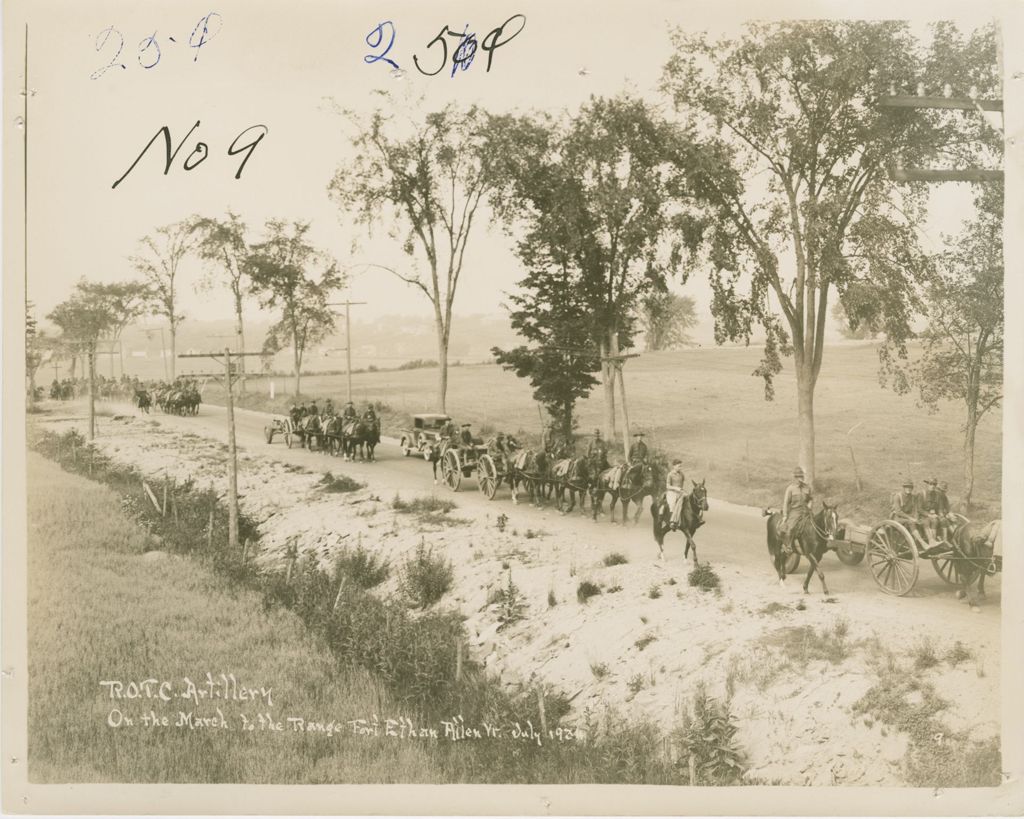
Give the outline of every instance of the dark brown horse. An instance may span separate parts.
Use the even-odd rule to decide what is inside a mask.
[[[793,535],[792,544],[794,551],[808,560],[809,568],[803,584],[804,593],[809,593],[809,584],[812,574],[817,573],[822,585],[823,594],[829,594],[826,582],[819,564],[828,546],[828,541],[833,538],[838,527],[838,515],[836,507],[823,503],[822,509],[814,516],[806,515],[802,525]],[[779,529],[782,519],[781,511],[765,508],[761,514],[768,516],[767,527],[767,546],[781,586],[786,579],[786,566],[789,556],[783,548],[783,537]]]
[[[615,523],[615,507],[621,501],[623,514],[623,524],[627,521],[630,503],[635,503],[637,507],[633,522],[637,523],[643,510],[642,502],[644,498],[655,494],[656,480],[654,469],[648,463],[635,463],[616,466],[603,471],[592,481],[591,490],[592,515],[594,520],[602,510],[604,494],[610,495],[610,522]],[[620,476],[617,486],[613,487],[613,479],[617,469]]]
[[[663,545],[665,535],[671,531],[681,531],[686,539],[686,547],[684,551],[684,561],[692,549],[692,557],[695,568],[698,564],[697,547],[693,536],[698,528],[704,524],[703,513],[708,510],[706,479],[699,482],[693,481],[693,491],[683,497],[679,527],[672,526],[671,511],[665,494],[651,504],[654,537],[659,547],[659,557],[664,555]]]
[[[590,487],[591,475],[588,459],[580,457],[563,459],[555,463],[551,471],[552,481],[557,490],[557,496],[556,500],[558,508],[563,515],[572,512],[576,505],[577,497],[582,511],[584,511],[586,498]],[[565,497],[567,493],[569,497],[569,506],[565,509]]]
[[[515,453],[512,458],[509,483],[512,494],[513,503],[518,503],[518,491],[521,486],[526,489],[531,503],[538,506],[543,502],[546,487],[550,481],[550,457],[543,451],[524,449]]]

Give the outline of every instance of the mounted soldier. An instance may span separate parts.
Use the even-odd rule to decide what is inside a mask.
[[[596,474],[604,470],[609,468],[606,444],[602,437],[600,429],[595,428],[593,437],[588,446],[586,455],[592,466],[592,473]]]
[[[805,528],[808,522],[812,521],[812,506],[813,494],[811,488],[804,480],[805,475],[801,467],[797,466],[793,472],[793,480],[787,487],[785,491],[782,508],[782,515],[781,534],[783,538],[783,549],[786,554],[793,552],[793,540],[795,535]]]
[[[328,398],[325,405],[323,412],[325,417],[331,417],[335,415],[335,410],[332,399]]]
[[[649,455],[648,447],[644,441],[644,432],[636,432],[633,436],[635,440],[631,446],[629,452],[629,461],[631,464],[642,463],[646,463]]]
[[[363,420],[368,424],[369,424],[375,427],[378,421],[375,410],[372,404],[368,404],[363,416]]]
[[[671,468],[666,477],[666,498],[670,512],[670,529],[675,530],[680,528],[682,511],[684,498],[685,476],[681,460],[675,458],[672,463]]]
[[[342,417],[344,421],[353,421],[357,419],[357,412],[352,401],[348,401],[345,406],[342,413]]]

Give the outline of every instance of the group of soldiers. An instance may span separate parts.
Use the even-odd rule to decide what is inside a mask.
[[[947,494],[948,484],[931,477],[923,482],[926,488],[923,493],[914,492],[913,480],[904,479],[901,490],[892,495],[890,518],[905,525],[914,533],[922,537],[930,548],[945,540],[956,525]],[[784,550],[791,553],[794,533],[798,532],[812,514],[811,508],[813,496],[802,469],[798,465],[793,472],[793,480],[786,488],[783,501],[781,531]]]
[[[292,405],[289,409],[289,416],[294,426],[300,427],[309,424],[309,419],[318,418],[325,421],[337,415],[332,399],[327,398],[323,408],[319,407],[316,399],[312,399],[309,403],[303,402],[299,405]],[[348,400],[343,408],[340,417],[345,424],[359,420],[360,416],[353,402]],[[373,404],[368,404],[361,417],[363,421],[372,426],[376,426],[378,420]]]

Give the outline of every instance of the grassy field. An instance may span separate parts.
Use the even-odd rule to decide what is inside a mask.
[[[184,705],[145,700],[111,701],[99,680],[171,680],[177,689],[183,676],[198,681],[210,673],[234,673],[243,684],[273,687],[273,712],[327,720],[402,710],[367,672],[339,667],[292,613],[278,609],[263,612],[259,594],[228,588],[224,577],[192,560],[169,556],[157,561],[143,556],[147,537],[117,510],[119,498],[111,489],[67,473],[35,453],[29,453],[29,760],[31,781],[38,783],[101,782],[239,783],[434,782],[442,778],[424,746],[408,743],[361,741],[345,731],[332,737],[312,733],[106,726],[112,706],[136,717],[152,708],[173,717],[181,710],[212,714],[214,705]],[[231,703],[222,706],[229,719],[238,711],[254,719],[257,708]]]
[[[692,350],[647,354],[629,362],[625,372],[631,422],[646,433],[648,442],[683,460],[689,476],[707,479],[711,497],[758,505],[778,504],[797,456],[796,383],[788,368],[777,380],[775,402],[764,402],[762,380],[751,375],[762,353],[754,348],[701,348]],[[888,512],[888,499],[906,473],[918,483],[931,475],[948,481],[954,505],[962,495],[962,406],[949,404],[933,415],[918,407],[913,396],[901,397],[879,386],[877,352],[872,345],[835,345],[827,349],[816,393],[816,425],[819,492],[839,501],[841,515],[870,520]],[[540,434],[540,416],[528,383],[492,364],[452,367],[449,372],[448,410],[458,422],[468,421],[480,428]],[[411,413],[435,409],[437,369],[360,373],[352,376],[356,402],[380,401],[392,407],[384,422],[395,428]],[[1001,415],[997,411],[983,421],[977,435],[975,513],[979,519],[998,516],[1001,487]],[[345,401],[346,377],[313,375],[302,378],[304,396]],[[266,380],[250,379],[246,407],[283,411],[293,399],[281,395],[282,379],[277,378],[277,398],[271,403]],[[603,413],[600,389],[579,405],[580,430],[587,432],[601,421]],[[857,458],[864,490],[856,490],[849,445]],[[203,399],[221,404],[220,389],[210,383]]]

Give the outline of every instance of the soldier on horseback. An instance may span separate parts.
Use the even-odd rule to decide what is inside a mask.
[[[342,413],[342,417],[345,422],[357,420],[357,412],[352,401],[348,401],[345,406]]]
[[[372,404],[368,404],[363,416],[363,420],[372,427],[376,425],[378,420],[374,408]]]
[[[590,442],[587,449],[587,459],[591,462],[592,470],[595,474],[610,467],[609,466],[606,444],[602,437],[600,429],[595,428],[592,440]]]
[[[681,460],[675,458],[672,463],[671,468],[666,477],[666,498],[670,511],[670,529],[675,530],[680,527],[684,496],[685,476]]]
[[[797,466],[793,472],[793,481],[786,487],[782,508],[782,517],[781,532],[783,539],[783,549],[787,554],[793,551],[793,538],[806,524],[811,518],[812,502],[813,497],[811,489],[804,481],[804,473],[801,467]]]
[[[488,440],[487,445],[487,451],[500,466],[501,472],[507,472],[511,464],[514,447],[511,441],[507,439],[504,433],[499,431],[495,436]]]
[[[646,463],[648,458],[648,448],[643,439],[645,434],[642,432],[636,432],[633,437],[637,439],[631,446],[629,452],[629,461],[631,464]]]
[[[323,413],[325,417],[331,417],[335,415],[335,410],[332,399],[328,398],[325,405]]]

